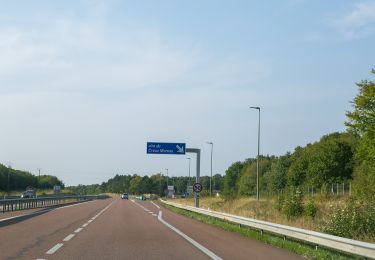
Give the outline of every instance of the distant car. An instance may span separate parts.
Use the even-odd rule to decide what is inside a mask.
[[[128,195],[129,194],[125,193],[121,195],[121,198],[124,199],[128,199]]]
[[[26,192],[22,192],[21,197],[22,198],[34,198],[35,196],[35,192],[31,191],[24,191]]]

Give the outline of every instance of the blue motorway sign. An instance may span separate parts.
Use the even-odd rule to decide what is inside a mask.
[[[167,143],[151,142],[147,142],[147,153],[150,154],[173,154],[184,155],[185,153],[186,144],[184,143]]]

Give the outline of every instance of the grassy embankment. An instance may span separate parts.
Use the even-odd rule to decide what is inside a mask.
[[[256,239],[265,243],[276,247],[285,249],[292,252],[303,256],[309,259],[338,259],[342,260],[351,259],[362,259],[355,256],[332,251],[321,247],[316,248],[312,245],[306,244],[302,242],[283,238],[278,236],[265,233],[261,234],[259,231],[232,223],[214,218],[212,217],[181,209],[166,205],[164,206],[177,213],[200,221],[204,223],[210,224],[231,232],[235,232],[247,237],[251,238]]]
[[[330,215],[338,208],[342,207],[345,203],[345,197],[334,197],[327,199],[317,197],[315,201],[318,209],[316,216],[314,218],[302,216],[297,218],[288,218],[276,208],[276,203],[275,199],[262,199],[258,201],[254,198],[245,197],[232,200],[225,200],[221,198],[210,198],[204,197],[200,199],[200,207],[227,213],[276,223],[317,231],[321,231],[321,227],[325,224]],[[174,202],[186,205],[194,206],[194,201],[193,197],[188,199],[175,199]]]
[[[200,206],[203,208],[266,221],[322,232],[323,227],[329,218],[338,208],[342,208],[346,202],[347,196],[331,196],[327,197],[317,196],[314,199],[318,209],[316,216],[314,218],[303,216],[291,218],[287,218],[281,211],[277,210],[276,203],[276,199],[262,199],[259,201],[253,198],[240,198],[232,200],[226,200],[216,197],[212,198],[204,197],[200,199]],[[315,251],[315,247],[298,242],[287,240],[270,234],[260,235],[259,231],[243,227],[239,228],[238,225],[216,219],[206,216],[174,208],[170,208],[176,212],[199,220],[203,222],[215,225],[229,231],[240,233],[245,236],[254,238],[264,242],[305,256],[314,259],[352,259],[354,256],[349,256],[321,248]],[[188,199],[174,199],[173,202],[194,206],[194,201],[193,197]],[[370,238],[362,237],[359,239],[369,242],[375,242]],[[304,202],[307,203],[308,199]]]

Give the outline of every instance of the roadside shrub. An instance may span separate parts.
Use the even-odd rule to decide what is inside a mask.
[[[316,214],[317,214],[318,208],[314,201],[311,198],[306,205],[304,210],[304,214],[306,217],[315,218]]]
[[[200,193],[200,197],[209,197],[210,195],[209,190],[202,190]],[[195,192],[191,193],[194,194],[194,193]]]
[[[285,199],[283,194],[279,195],[276,199],[275,208],[280,212],[282,211]]]
[[[297,188],[291,190],[289,194],[285,197],[285,201],[283,207],[283,212],[287,217],[289,219],[292,217],[298,217],[302,215],[303,211],[303,194],[301,190],[297,187]]]
[[[335,235],[355,239],[370,239],[370,240],[375,238],[375,208],[374,202],[362,202],[358,200],[350,199],[345,207],[337,209],[324,226],[322,231]]]
[[[323,183],[321,187],[321,191],[318,197],[321,201],[323,201],[329,199],[330,195],[329,186],[327,183]]]

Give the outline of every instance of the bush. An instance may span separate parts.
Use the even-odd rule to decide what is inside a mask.
[[[279,212],[282,211],[285,199],[283,194],[282,194],[278,196],[276,200],[275,207]]]
[[[283,212],[287,217],[289,219],[292,217],[297,217],[302,215],[303,211],[303,196],[302,191],[298,188],[294,189],[292,189],[288,196],[285,199],[285,201],[283,207]]]
[[[306,217],[315,218],[315,217],[317,213],[318,209],[315,203],[311,198],[308,203],[306,205],[304,210],[304,214]]]
[[[362,202],[358,200],[350,199],[344,208],[338,208],[331,216],[323,228],[323,231],[335,235],[355,239],[375,239],[375,207],[374,202]]]

